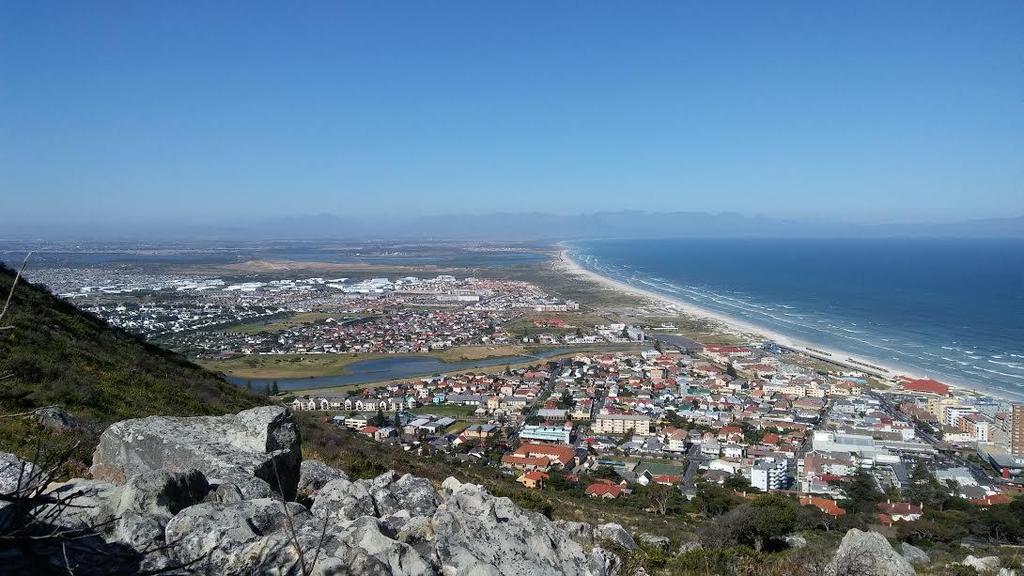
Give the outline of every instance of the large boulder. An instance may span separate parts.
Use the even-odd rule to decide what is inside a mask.
[[[608,541],[628,551],[636,550],[637,546],[631,535],[620,524],[614,523],[607,523],[595,527],[595,539],[601,541]]]
[[[874,532],[851,529],[846,533],[826,570],[827,576],[915,576],[916,572],[908,560],[895,551],[883,535]]]
[[[928,564],[931,560],[928,554],[923,550],[906,542],[901,542],[901,548],[902,556],[908,560],[912,564]]]
[[[541,514],[520,509],[507,498],[492,496],[480,486],[461,482],[449,477],[443,484],[445,497],[433,517],[431,524],[434,534],[434,545],[443,573],[520,576],[547,574],[583,575],[592,573],[591,559],[578,544]]]
[[[671,541],[668,537],[647,533],[640,533],[637,538],[642,544],[659,551],[663,553],[668,553],[671,548]]]
[[[196,469],[184,472],[153,471],[131,477],[120,492],[114,505],[114,538],[139,550],[149,546],[155,548],[164,542],[166,524],[171,518],[185,508],[203,502],[210,488],[204,475]]]
[[[105,429],[94,453],[91,471],[95,478],[121,484],[129,478],[141,473],[155,471],[182,472],[193,469],[201,471],[212,485],[235,483],[241,486],[249,485],[252,477],[260,478],[288,500],[295,497],[300,474],[301,458],[299,428],[286,408],[267,406],[243,411],[235,415],[203,417],[168,417],[156,416],[119,422]]]

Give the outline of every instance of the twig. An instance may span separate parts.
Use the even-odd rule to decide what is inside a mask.
[[[0,310],[0,321],[2,321],[8,310],[14,294],[15,288],[23,273],[27,265],[27,263],[33,251],[29,251],[26,255],[21,266],[17,272],[11,286],[7,296],[2,310]],[[4,330],[13,329],[13,326],[0,326],[0,330]]]

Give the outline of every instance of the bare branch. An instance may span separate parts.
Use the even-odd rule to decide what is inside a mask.
[[[13,297],[15,288],[23,273],[27,265],[27,263],[32,253],[30,250],[26,255],[14,279],[10,288],[3,307],[0,311],[0,321],[2,321],[7,312]],[[5,330],[12,329],[14,326],[0,326],[0,330]]]

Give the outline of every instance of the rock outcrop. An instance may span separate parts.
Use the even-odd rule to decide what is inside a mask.
[[[915,576],[916,572],[907,559],[896,552],[883,535],[874,532],[851,529],[846,533],[826,570],[828,576]]]
[[[211,485],[235,484],[245,498],[265,497],[261,492],[262,484],[252,482],[252,478],[259,478],[288,500],[295,497],[300,475],[301,456],[298,426],[285,408],[266,406],[243,411],[236,415],[186,418],[156,416],[119,422],[112,425],[103,432],[94,454],[91,470],[94,478],[120,484],[141,473],[157,471],[182,472],[194,469],[203,473]]]
[[[612,576],[624,564],[614,550],[637,548],[632,536],[619,525],[572,524],[572,529],[590,544],[578,544],[567,531],[541,514],[521,509],[507,498],[493,496],[481,486],[449,478],[438,488],[426,479],[389,472],[372,479],[353,479],[319,462],[300,463],[297,428],[284,409],[262,408],[224,417],[176,418],[153,417],[116,423],[104,432],[94,456],[94,479],[76,479],[47,487],[44,492],[56,502],[39,506],[50,527],[82,536],[67,550],[42,540],[34,558],[15,557],[4,568],[29,572],[47,565],[54,571],[79,575],[131,573],[152,570],[174,573],[249,574],[327,574],[419,576],[527,576],[549,574]],[[18,469],[31,466],[11,457],[0,461]],[[299,490],[310,507],[289,500]],[[602,541],[614,544],[610,550],[599,547]]]
[[[927,564],[931,562],[929,555],[923,550],[906,542],[901,542],[901,552],[903,557],[912,564]]]

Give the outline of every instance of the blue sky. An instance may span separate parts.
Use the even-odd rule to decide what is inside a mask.
[[[540,211],[564,214],[618,209],[721,211],[862,221],[939,220],[1024,214],[1024,2],[560,2],[16,2],[0,0],[0,193],[4,212],[29,222],[203,221],[319,213],[371,215]]]

